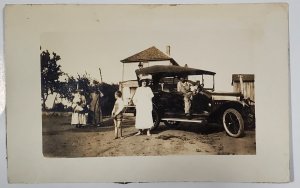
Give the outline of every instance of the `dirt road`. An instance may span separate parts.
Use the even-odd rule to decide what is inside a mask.
[[[134,117],[126,117],[123,123],[123,134],[126,138],[114,140],[113,123],[111,119],[106,119],[103,127],[85,126],[87,127],[79,129],[70,125],[70,116],[61,116],[63,115],[53,116],[43,115],[43,152],[45,157],[91,157],[114,156],[146,156],[169,155],[201,155],[205,154],[214,155],[245,155],[252,155],[256,153],[255,138],[255,130],[246,131],[245,137],[239,138],[234,138],[227,136],[224,130],[220,127],[216,125],[202,125],[183,123],[176,129],[170,129],[161,124],[158,129],[152,132],[152,136],[140,135],[142,136],[133,136],[137,131],[134,126]]]

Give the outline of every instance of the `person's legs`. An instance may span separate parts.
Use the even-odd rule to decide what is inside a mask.
[[[102,124],[103,123],[103,119],[101,107],[99,104],[99,124]]]
[[[99,106],[97,106],[95,112],[95,118],[94,116],[95,125],[100,126],[101,126],[102,122],[102,119],[101,110]]]
[[[73,126],[74,124],[76,128],[79,128],[79,114],[74,112],[73,111],[71,119],[71,123]]]
[[[123,138],[122,133],[122,131],[121,120],[117,120],[117,127],[120,134],[120,138],[122,139]]]
[[[93,112],[89,110],[87,120],[87,124],[94,124],[93,119]]]
[[[118,137],[118,131],[117,120],[115,118],[114,121],[115,133],[115,137],[113,138],[117,139]]]
[[[138,133],[134,134],[137,136],[142,134],[142,129],[139,129]]]
[[[192,93],[193,92],[189,92],[187,93],[188,101],[188,109],[190,115],[191,113],[191,103],[193,98]]]
[[[184,108],[185,114],[190,114],[190,109],[191,105],[190,96],[187,94],[185,94],[184,97]]]
[[[82,127],[86,126],[86,121],[87,115],[84,113],[79,113],[78,117],[78,121],[81,128]]]
[[[102,124],[102,116],[100,111],[99,110],[95,112],[95,122],[96,126],[100,127]]]
[[[148,129],[147,132],[147,136],[151,136],[150,129]]]

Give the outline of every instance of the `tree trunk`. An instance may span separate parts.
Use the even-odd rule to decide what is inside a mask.
[[[52,106],[52,110],[55,106],[55,103],[57,99],[58,94],[57,92],[53,102]]]
[[[42,94],[42,111],[45,111],[46,109],[46,104],[45,103],[47,99],[48,95],[48,93],[45,97],[45,94]]]

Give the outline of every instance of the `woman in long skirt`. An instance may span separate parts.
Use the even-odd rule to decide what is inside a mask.
[[[99,126],[101,125],[103,121],[102,117],[101,102],[101,97],[103,97],[103,95],[101,91],[97,89],[91,93],[90,96],[91,100],[90,105],[90,123],[94,125]]]
[[[86,100],[84,95],[78,91],[77,92],[74,97],[72,107],[73,107],[73,111],[71,119],[71,124],[77,126],[75,127],[80,128],[86,125],[87,121],[87,116],[85,111],[86,105]]]
[[[153,93],[150,87],[147,87],[147,83],[148,81],[147,79],[143,79],[142,81],[141,79],[142,84],[141,87],[138,87],[135,94],[134,98],[134,102],[136,106],[136,118],[135,127],[140,130],[139,131],[136,135],[141,135],[143,130],[147,129],[147,135],[150,136],[150,130],[153,125],[152,109],[153,109],[152,103]]]

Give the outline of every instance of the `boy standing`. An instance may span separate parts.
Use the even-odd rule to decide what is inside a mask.
[[[114,107],[112,111],[112,116],[114,120],[115,132],[115,138],[113,139],[117,139],[118,137],[118,132],[120,132],[120,136],[121,140],[123,138],[122,133],[122,129],[121,125],[123,116],[123,113],[124,103],[121,97],[122,97],[122,93],[120,91],[116,91],[115,94],[116,101],[115,102]]]

